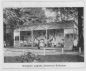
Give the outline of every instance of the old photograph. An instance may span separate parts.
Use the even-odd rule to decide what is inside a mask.
[[[4,40],[3,38],[4,47],[3,45],[4,55],[4,63],[29,63],[34,62],[38,63],[55,62],[84,62],[84,8],[82,7],[18,7],[20,8],[15,7],[11,7],[9,8],[3,8],[3,34]]]

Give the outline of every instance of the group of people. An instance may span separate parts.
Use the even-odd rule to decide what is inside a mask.
[[[38,48],[48,46],[52,47],[61,46],[64,42],[64,40],[60,37],[56,36],[58,37],[52,36],[53,37],[49,37],[47,40],[46,37],[44,38],[37,39],[36,37],[34,40],[34,45],[40,47]]]
[[[39,50],[41,46],[42,47],[46,46],[46,45],[45,41],[46,43],[45,39],[36,39],[35,37],[34,42],[34,46],[38,47]]]

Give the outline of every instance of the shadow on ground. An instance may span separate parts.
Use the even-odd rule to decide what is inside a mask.
[[[44,55],[46,56],[42,55],[39,55],[38,57],[39,59],[35,61],[40,62],[84,62],[84,57],[82,57],[78,55],[72,55],[62,54],[60,55]],[[7,63],[21,63],[22,61],[21,62],[21,57],[17,56],[12,57],[8,56],[6,57],[4,57],[4,62]],[[36,59],[34,59],[30,57],[29,56],[28,61],[23,61],[23,63],[26,62],[32,62]]]

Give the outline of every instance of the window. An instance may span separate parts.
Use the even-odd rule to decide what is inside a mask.
[[[15,39],[15,41],[19,41],[19,36],[16,36]]]
[[[20,36],[20,40],[24,41],[24,36]]]

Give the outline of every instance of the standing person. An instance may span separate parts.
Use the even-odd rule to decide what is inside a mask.
[[[73,50],[76,50],[77,49],[78,39],[75,39],[73,43]]]
[[[6,42],[4,40],[4,47],[6,47]]]
[[[35,37],[34,44],[35,42],[35,46],[38,46],[38,41]]]
[[[42,38],[39,43],[39,47],[44,47],[45,46],[44,41]]]
[[[64,48],[64,39],[62,39],[61,42],[61,47]]]
[[[55,47],[55,41],[56,43],[55,38],[56,37],[53,37],[52,42],[52,46]]]
[[[38,49],[40,49],[40,40],[38,40]]]

